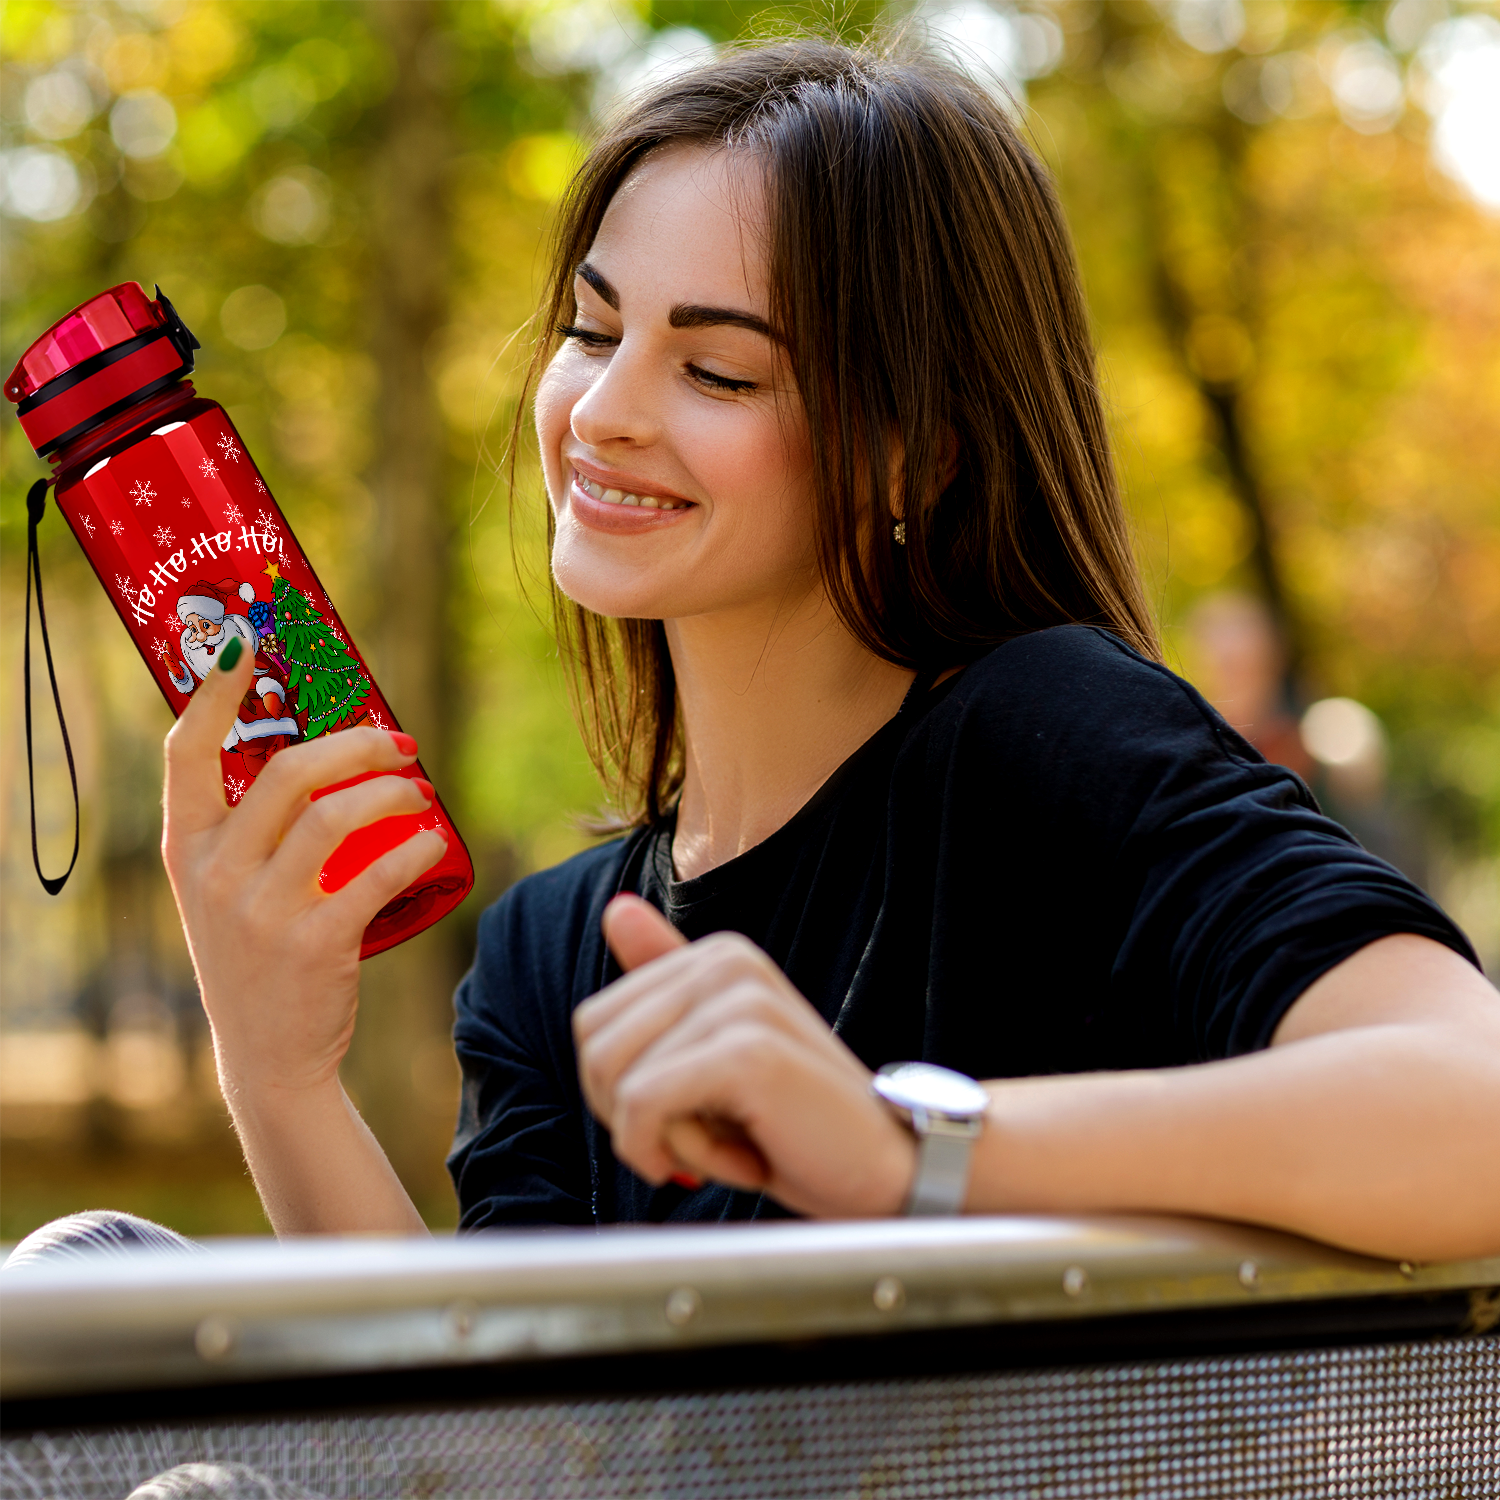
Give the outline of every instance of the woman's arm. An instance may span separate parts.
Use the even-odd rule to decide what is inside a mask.
[[[1393,1259],[1434,1259],[1500,1253],[1500,996],[1467,962],[1429,939],[1398,934],[1372,943],[1314,982],[1291,1008],[1267,1051],[1198,1066],[993,1082],[988,1126],[976,1146],[966,1207],[973,1212],[1153,1211],[1201,1214],[1273,1225]],[[868,1093],[869,1074],[763,955],[741,939],[720,936],[681,950],[664,922],[643,904],[621,899],[609,913],[611,943],[625,966],[645,962],[577,1012],[580,1068],[589,1102],[611,1130],[617,1155],[652,1181],[683,1171],[765,1191],[802,1213],[852,1216],[897,1213],[910,1183],[915,1155],[911,1138]]]
[[[310,801],[314,790],[372,771],[396,771],[415,759],[415,743],[372,729],[350,729],[277,753],[232,810],[223,796],[219,747],[250,681],[253,657],[230,644],[167,737],[163,853],[212,1030],[220,1083],[266,1211],[278,1235],[362,1231],[420,1234],[426,1229],[384,1154],[342,1090],[337,1071],[352,1036],[358,1000],[359,947],[365,926],[380,908],[443,854],[443,836],[424,831],[388,853],[332,896],[323,892],[317,878],[326,859],[352,829],[429,805],[415,781],[388,774]]]

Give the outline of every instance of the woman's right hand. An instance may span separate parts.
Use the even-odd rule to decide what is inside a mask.
[[[392,815],[422,812],[430,803],[431,787],[426,782],[387,774],[310,801],[315,790],[373,771],[398,771],[416,759],[412,738],[364,727],[338,732],[276,753],[235,807],[226,805],[219,751],[252,678],[253,655],[230,644],[167,736],[163,855],[212,1029],[220,1077],[226,1093],[315,1092],[333,1085],[352,1036],[358,999],[359,950],[365,926],[384,905],[443,855],[447,842],[440,832],[422,831],[388,852],[334,894],[322,891],[318,874],[336,847],[354,829]]]

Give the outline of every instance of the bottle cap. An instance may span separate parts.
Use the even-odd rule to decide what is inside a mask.
[[[5,384],[5,397],[17,405],[17,415],[29,440],[39,456],[52,452],[133,404],[193,372],[193,351],[201,347],[158,286],[152,302],[137,283],[127,282],[97,295],[55,323],[27,350]]]

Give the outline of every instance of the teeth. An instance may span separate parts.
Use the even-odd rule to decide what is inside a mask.
[[[638,495],[611,488],[607,489],[575,470],[574,475],[575,481],[586,495],[605,503],[669,511],[685,508],[672,501],[649,495]]]

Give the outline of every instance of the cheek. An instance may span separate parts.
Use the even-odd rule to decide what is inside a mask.
[[[723,494],[734,502],[724,507],[724,519],[733,518],[733,529],[761,552],[800,562],[811,555],[813,545],[811,448],[804,428],[799,421],[780,422],[773,413],[761,413],[756,421],[736,423],[734,429],[721,433],[719,442],[705,445]]]
[[[549,364],[538,383],[535,404],[535,419],[540,453],[549,494],[556,505],[556,486],[560,481],[560,447],[568,432],[573,408],[587,389],[588,381],[580,380],[561,350]]]

